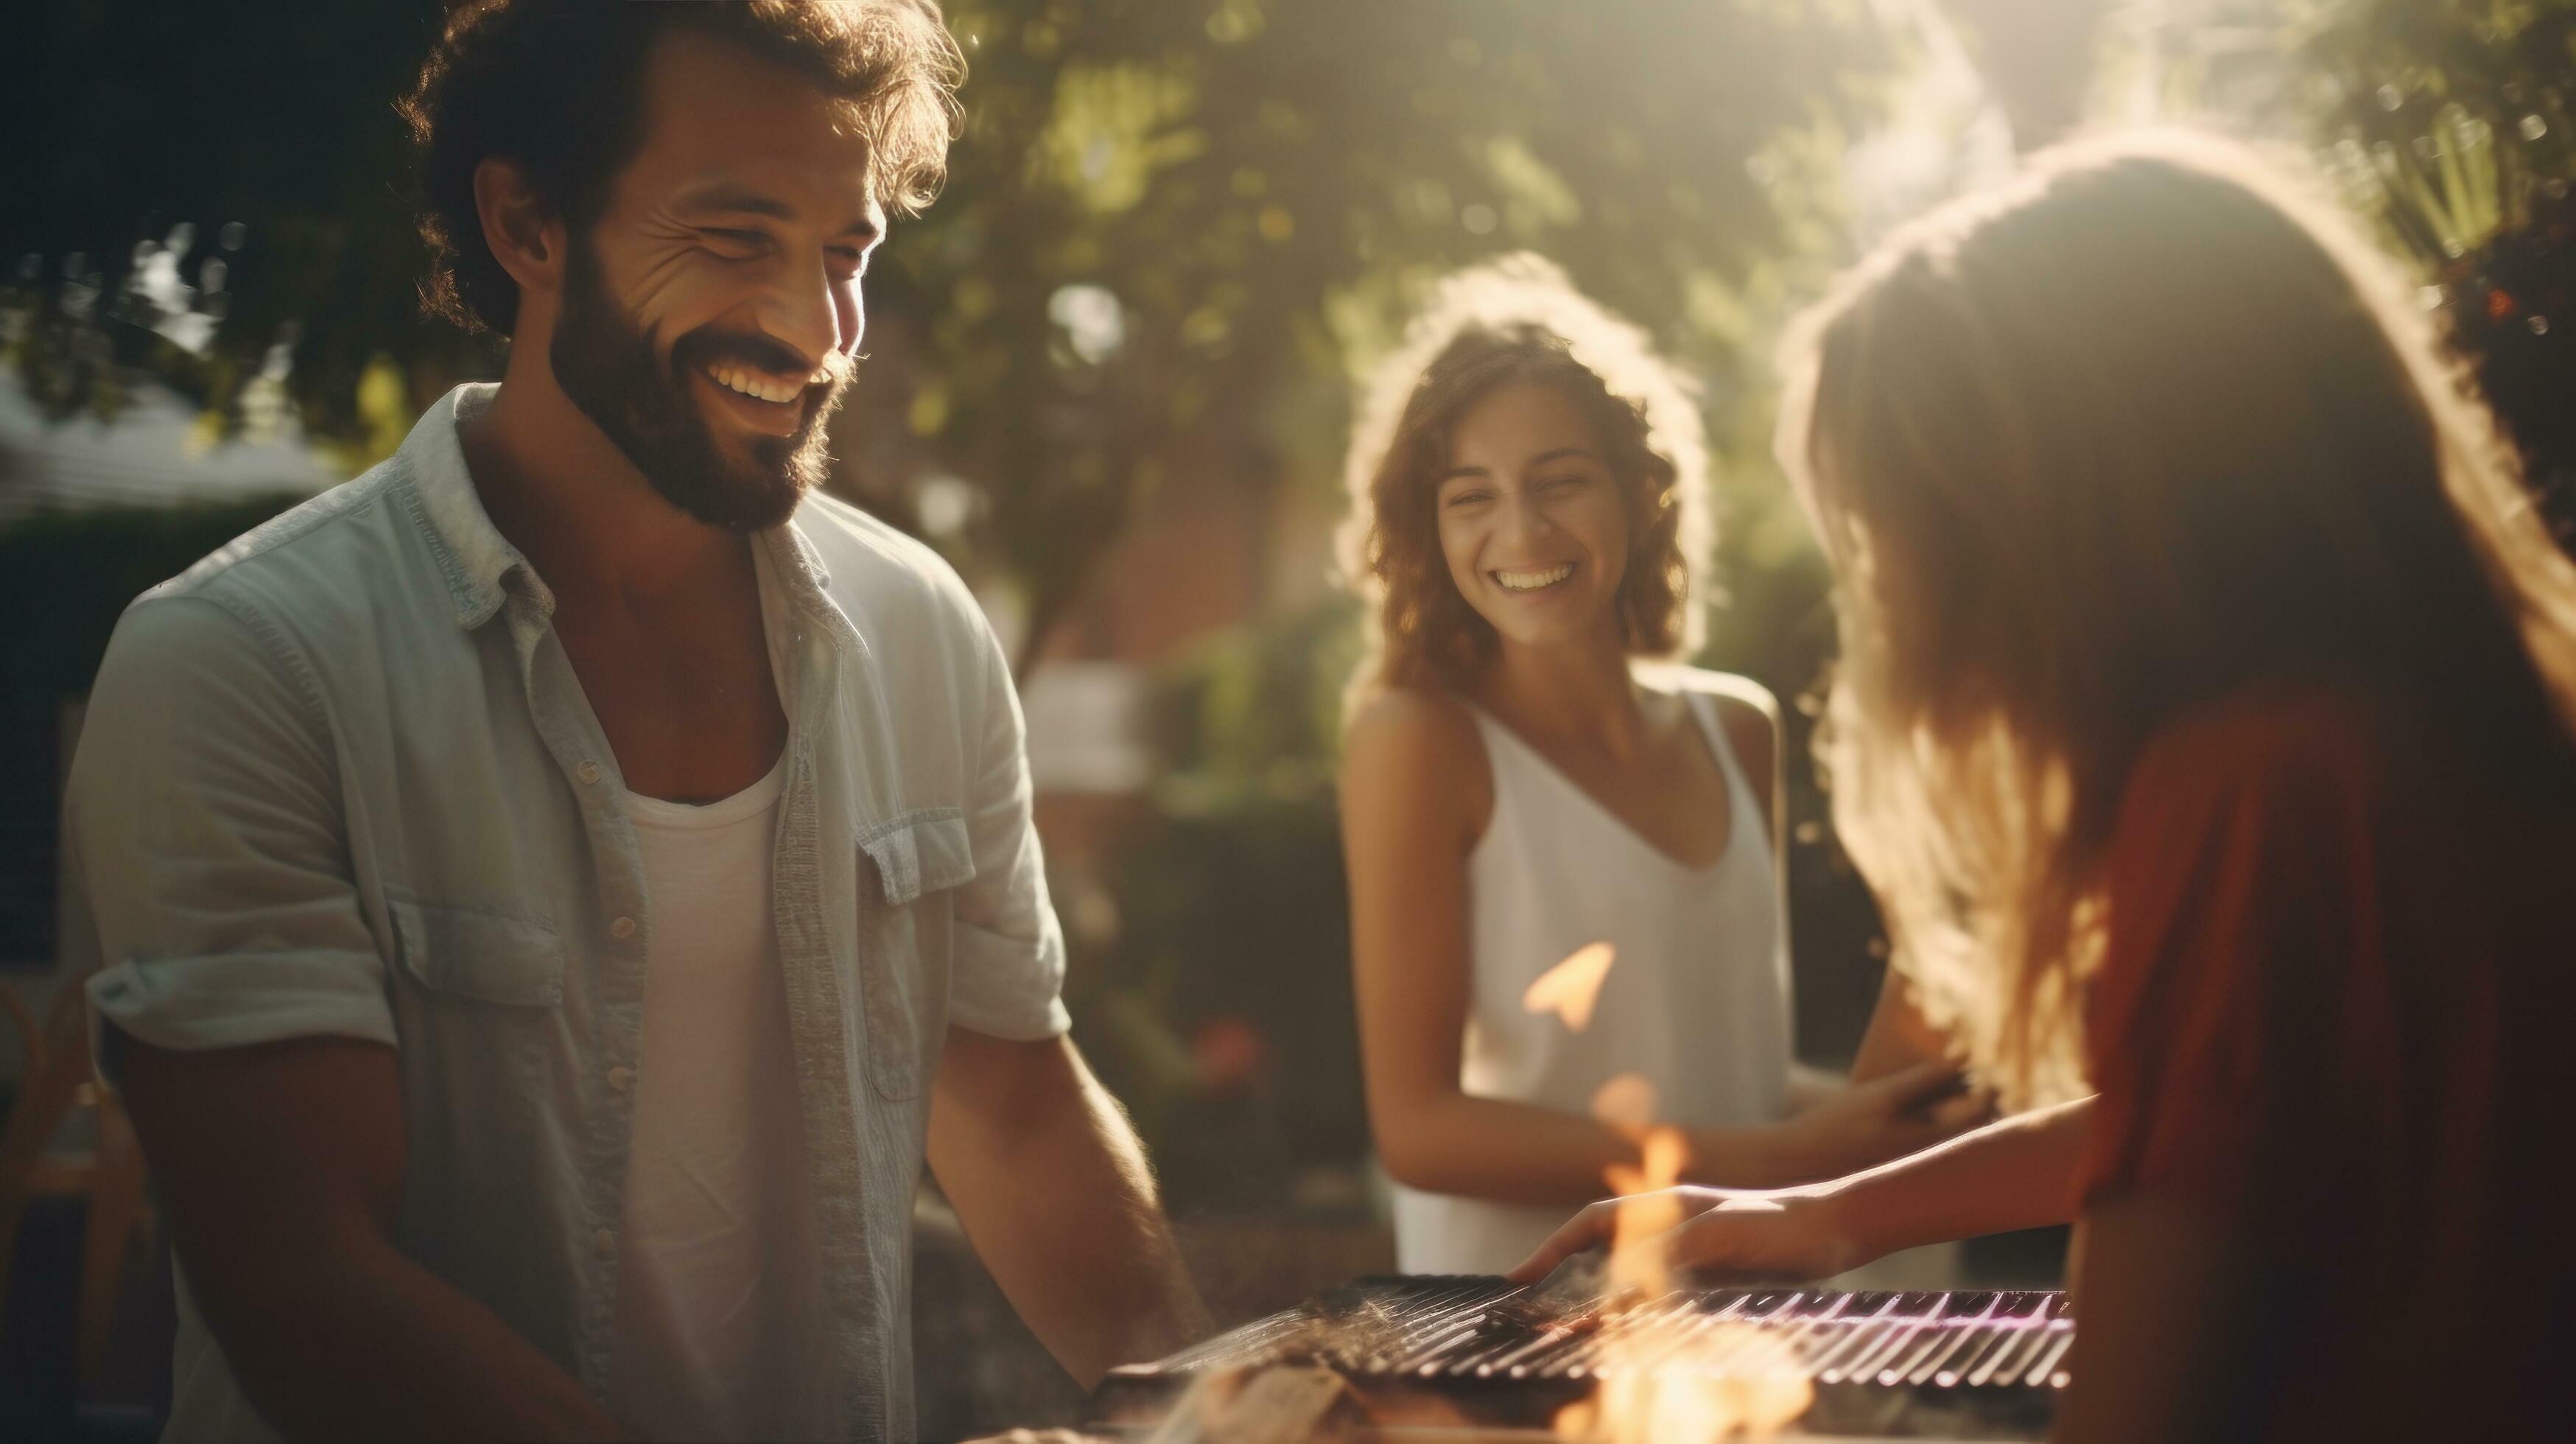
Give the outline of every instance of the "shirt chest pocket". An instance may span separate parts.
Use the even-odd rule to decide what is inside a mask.
[[[906,814],[861,835],[859,840],[861,929],[859,966],[867,1028],[868,1069],[873,1087],[889,1101],[917,1098],[925,1083],[925,1059],[935,1055],[935,1031],[945,1027],[954,889],[976,876],[967,829],[958,809],[929,809]]]
[[[563,999],[565,960],[560,939],[549,927],[515,918],[473,910],[395,901],[389,904],[399,955],[409,977],[429,992],[446,998],[517,1007],[553,1007]]]
[[[455,1120],[473,1119],[484,1137],[533,1137],[544,1132],[546,1102],[556,1095],[544,1080],[568,1067],[573,1050],[565,1015],[566,959],[560,936],[544,924],[484,911],[403,901],[388,902],[397,964],[391,991],[408,1093],[415,1101],[412,1136],[414,1163],[436,1177],[446,1168],[473,1169],[470,1160],[445,1157],[457,1145]]]

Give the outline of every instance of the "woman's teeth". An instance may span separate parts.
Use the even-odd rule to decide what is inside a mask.
[[[721,386],[752,398],[773,403],[784,403],[796,399],[807,384],[781,381],[735,367],[710,367],[707,374]]]
[[[1540,571],[1497,571],[1493,574],[1500,585],[1509,590],[1528,591],[1543,589],[1562,581],[1571,575],[1575,567],[1571,563]]]

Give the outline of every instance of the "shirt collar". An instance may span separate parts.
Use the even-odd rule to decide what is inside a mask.
[[[474,486],[462,448],[458,426],[488,406],[500,387],[493,383],[468,383],[454,388],[417,421],[396,454],[408,473],[417,513],[447,583],[458,624],[470,630],[480,626],[498,612],[507,596],[506,581],[515,572],[531,585],[543,611],[551,612],[552,598],[520,552],[493,525]]]
[[[470,476],[458,429],[488,406],[499,391],[498,383],[466,383],[454,388],[417,421],[396,454],[409,473],[418,516],[447,582],[458,624],[470,630],[491,619],[507,600],[514,576],[543,614],[551,614],[554,598],[534,569],[492,523]],[[758,535],[789,595],[803,611],[830,612],[828,573],[814,544],[792,520]]]

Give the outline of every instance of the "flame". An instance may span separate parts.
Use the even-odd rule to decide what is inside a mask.
[[[1631,1073],[1612,1078],[1593,1094],[1592,1115],[1638,1138],[1641,1153],[1637,1165],[1612,1164],[1604,1180],[1622,1200],[1615,1216],[1609,1259],[1604,1348],[1595,1368],[1601,1382],[1592,1397],[1567,1405],[1552,1421],[1558,1439],[1586,1444],[1686,1444],[1771,1435],[1801,1418],[1813,1401],[1813,1387],[1791,1349],[1777,1336],[1745,1325],[1705,1327],[1689,1311],[1663,1315],[1649,1310],[1674,1287],[1659,1239],[1683,1221],[1683,1200],[1671,1191],[1688,1163],[1688,1140],[1679,1128],[1651,1124],[1657,1096],[1652,1080]]]
[[[1641,1074],[1630,1073],[1616,1076],[1604,1083],[1593,1095],[1590,1105],[1591,1116],[1603,1122],[1642,1132],[1652,1123],[1657,1094],[1654,1084]]]
[[[1602,984],[1615,959],[1615,949],[1609,942],[1595,942],[1582,947],[1533,981],[1523,994],[1523,1007],[1532,1014],[1554,1012],[1575,1032],[1584,1031],[1591,1020]]]
[[[1620,1196],[1610,1250],[1608,1281],[1614,1296],[1631,1293],[1651,1300],[1669,1289],[1669,1273],[1657,1240],[1683,1222],[1682,1200],[1672,1192],[1687,1158],[1687,1146],[1680,1131],[1667,1126],[1648,1129],[1642,1141],[1640,1165],[1633,1169],[1614,1164],[1607,1170],[1606,1179],[1613,1193]]]
[[[1763,1438],[1795,1423],[1812,1403],[1813,1387],[1786,1345],[1765,1330],[1744,1326],[1703,1329],[1676,1346],[1671,1334],[1685,1323],[1643,1329],[1604,1357],[1605,1378],[1594,1396],[1563,1407],[1551,1422],[1558,1439],[1587,1444],[1699,1444],[1742,1436]]]

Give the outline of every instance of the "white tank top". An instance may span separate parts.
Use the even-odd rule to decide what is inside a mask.
[[[1464,1092],[1588,1116],[1601,1086],[1620,1075],[1640,1075],[1654,1087],[1656,1120],[1694,1127],[1752,1126],[1774,1122],[1786,1113],[1791,1033],[1787,957],[1768,825],[1718,720],[1713,697],[1684,680],[1683,695],[1721,768],[1729,801],[1729,842],[1716,863],[1700,868],[1683,867],[1613,816],[1509,728],[1470,703],[1493,775],[1493,811],[1468,863],[1471,987],[1460,1074]],[[1407,1273],[1493,1274],[1515,1266],[1570,1216],[1571,1208],[1518,1206],[1398,1187],[1394,1191],[1398,1262]],[[1571,955],[1598,942],[1615,950],[1587,1027],[1578,1033],[1555,1012],[1531,1013],[1523,1000],[1532,983]]]

